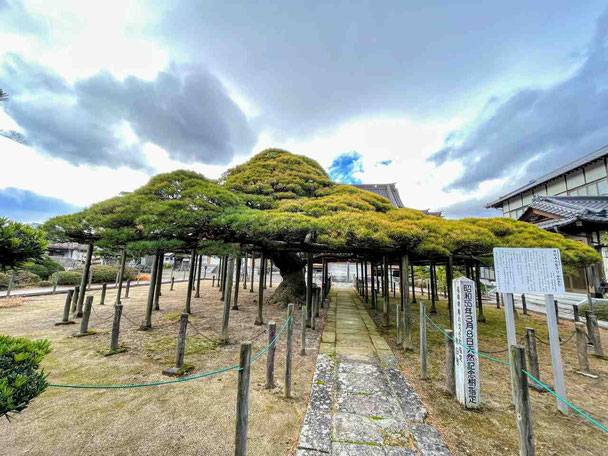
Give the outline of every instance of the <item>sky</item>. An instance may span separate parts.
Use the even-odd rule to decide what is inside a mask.
[[[498,216],[499,211],[485,209],[486,203],[567,162],[608,144],[608,4],[598,1],[577,2],[557,0],[494,2],[402,1],[316,2],[156,0],[152,1],[0,0],[0,86],[10,97],[0,107],[0,214],[20,221],[41,222],[51,216],[69,212],[141,186],[154,174],[187,168],[213,178],[270,146],[315,158],[334,180],[345,183],[396,183],[405,206],[443,211],[447,218]]]

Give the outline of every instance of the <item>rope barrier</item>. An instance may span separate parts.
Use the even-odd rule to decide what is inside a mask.
[[[76,385],[53,383],[48,383],[48,386],[62,388],[87,389],[128,389],[144,387],[157,386],[178,383],[203,378],[236,369],[241,370],[240,365],[234,365],[228,367],[201,374],[170,380],[135,384],[115,385]],[[252,358],[251,361],[252,363],[265,353],[266,353],[271,346],[274,345],[282,333],[292,317],[288,317],[284,324],[273,340],[261,351]]]
[[[537,379],[524,369],[521,370],[535,382],[545,389],[560,401],[564,403],[570,408],[598,427],[602,432],[608,433],[608,429],[596,420],[592,418],[586,413],[569,402],[554,391],[548,386]],[[447,337],[452,340],[457,344],[463,347],[469,351],[483,357],[502,364],[510,366],[511,362],[498,359],[487,356],[468,347],[455,340],[454,338],[450,336],[425,313],[424,314],[425,318],[431,322],[433,326]]]

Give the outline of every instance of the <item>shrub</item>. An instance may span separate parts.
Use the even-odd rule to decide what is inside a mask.
[[[51,287],[53,286],[53,282],[46,280],[42,280],[44,281],[40,281],[37,285],[39,287]]]
[[[18,271],[15,276],[15,281],[16,285],[21,287],[26,286],[34,285],[41,281],[39,276],[29,271],[25,270],[26,271]]]
[[[55,274],[59,274],[58,285],[79,285],[82,277],[82,273],[75,271],[61,271]],[[55,280],[54,274],[52,280]]]
[[[36,275],[41,279],[45,280],[48,279],[49,275],[50,275],[45,267],[42,265],[37,264],[33,263],[27,263],[22,266],[24,270]]]
[[[5,335],[0,335],[0,417],[7,416],[11,413],[19,413],[28,406],[29,402],[42,393],[47,387],[46,377],[42,371],[38,371],[39,365],[44,356],[50,352],[50,342],[46,340],[39,340],[35,341],[23,338],[15,338]]]
[[[4,290],[8,288],[8,285],[10,281],[10,277],[8,274],[4,273],[0,273],[0,290]]]
[[[599,320],[608,321],[608,303],[595,303],[594,306],[595,314]],[[583,304],[585,305],[579,306],[579,310],[581,314],[589,310],[588,304]]]
[[[43,280],[48,280],[55,272],[64,270],[63,266],[53,260],[47,256],[46,256],[41,259],[34,262],[26,263],[22,266],[22,269],[27,270],[39,276]]]
[[[119,269],[119,265],[96,265],[91,267],[93,274],[92,279],[93,283],[114,282]],[[132,280],[136,279],[137,275],[137,270],[130,267],[125,267],[125,280],[131,279]],[[81,268],[77,270],[81,275],[83,270],[82,268]]]

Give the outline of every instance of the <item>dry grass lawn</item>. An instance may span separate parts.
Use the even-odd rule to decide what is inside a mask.
[[[412,335],[415,351],[407,354],[396,346],[395,313],[394,304],[399,301],[399,293],[395,299],[391,296],[390,312],[392,327],[382,333],[399,358],[402,370],[418,392],[429,411],[429,421],[442,431],[453,455],[519,455],[515,412],[511,399],[510,373],[508,367],[480,357],[481,393],[483,405],[481,411],[467,411],[452,397],[447,394],[444,375],[445,357],[444,336],[427,323],[429,356],[428,361],[428,380],[420,380],[419,357],[419,303],[412,306]],[[605,455],[608,451],[608,435],[575,413],[565,416],[557,411],[555,398],[548,393],[541,393],[531,390],[532,415],[537,455]],[[572,337],[562,348],[566,385],[569,400],[604,425],[608,425],[608,361],[590,356],[591,370],[601,376],[596,380],[577,375],[576,337]],[[488,322],[478,324],[479,350],[489,352],[498,351],[506,348],[506,333],[504,319],[504,308],[496,309],[495,305],[484,302],[484,313]],[[525,333],[525,327],[534,327],[536,335],[544,341],[548,340],[546,316],[537,314],[523,315],[519,309],[516,328],[519,341]],[[542,382],[553,384],[549,346],[537,341]],[[443,328],[450,327],[446,301],[439,301],[437,314],[431,317]],[[564,343],[574,330],[572,322],[560,320],[560,334]],[[602,330],[601,334],[604,350],[608,349],[608,331]],[[504,360],[509,358],[505,352],[491,355]],[[372,312],[377,323],[380,323],[380,314]],[[430,305],[426,299],[428,313]]]
[[[233,370],[215,376],[171,385],[131,389],[93,390],[50,387],[22,413],[0,423],[2,454],[64,455],[167,455],[172,454],[233,455],[237,372]],[[105,358],[99,352],[108,349],[115,291],[109,289],[105,307],[98,305],[100,292],[94,292],[94,311],[89,327],[97,332],[93,335],[80,338],[73,337],[78,325],[53,326],[61,317],[65,295],[22,298],[18,306],[0,306],[0,333],[31,338],[45,338],[52,341],[53,352],[44,359],[43,366],[50,382],[73,384],[129,384],[167,380],[160,372],[174,363],[179,313],[183,310],[186,285],[180,282],[172,292],[165,284],[160,303],[161,311],[153,314],[153,331],[138,331],[137,327],[143,320],[148,287],[131,288],[130,299],[125,299],[120,341],[129,351]],[[319,332],[308,331],[307,356],[299,356],[299,337],[294,333],[293,399],[283,399],[283,384],[286,332],[282,335],[277,346],[275,375],[278,386],[273,390],[264,389],[266,357],[262,356],[253,364],[250,397],[248,455],[288,454],[294,451],[307,405],[318,346]],[[220,329],[222,305],[218,288],[211,288],[211,281],[204,281],[201,298],[193,299],[191,322],[205,337],[189,328],[185,362],[196,367],[190,375],[238,364],[239,342],[251,340],[254,355],[267,345],[267,335],[261,333],[265,327],[255,326],[257,287],[255,294],[240,288],[240,311],[230,311],[230,345],[216,345]],[[279,330],[286,318],[286,309],[264,306],[265,321],[274,320]],[[298,311],[293,332],[299,330],[300,320]]]

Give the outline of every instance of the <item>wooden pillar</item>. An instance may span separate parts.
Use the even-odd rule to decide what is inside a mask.
[[[107,283],[103,282],[102,287],[100,301],[99,305],[104,305],[105,303],[105,299],[107,291]]]
[[[80,329],[77,335],[82,336],[89,334],[88,327],[89,320],[93,301],[93,296],[87,296],[83,310],[83,315],[80,324]]]
[[[284,390],[286,398],[290,398],[291,394],[292,361],[293,333],[293,326],[294,304],[290,303],[288,306],[288,319],[286,345],[285,375],[285,381]]]
[[[306,281],[306,310],[304,314],[307,321],[306,326],[309,327],[311,326],[311,319],[315,317],[312,316],[312,298],[313,276],[313,253],[309,252],[307,254]]]
[[[196,287],[196,293],[195,298],[199,298],[201,297],[200,292],[202,273],[203,266],[202,263],[202,255],[199,255],[198,260],[197,282]]]
[[[252,252],[251,257],[251,277],[250,292],[253,293],[254,291],[254,287],[255,259],[255,254],[256,253]]]
[[[272,260],[270,260],[270,264],[269,281],[269,287],[272,288],[273,286],[273,264]]]
[[[483,313],[482,294],[480,276],[480,267],[479,262],[475,262],[475,276],[476,290],[476,294],[478,309],[478,322],[484,322],[486,321],[485,317]]]
[[[245,252],[243,262],[244,269],[243,274],[243,289],[245,290],[247,289],[248,273],[248,266],[247,259],[248,261],[248,256],[247,252]]]
[[[446,267],[446,276],[448,295],[448,306],[450,322],[450,326],[453,330],[453,323],[452,304],[453,290],[452,286],[453,274],[453,262],[452,257],[448,257]]]
[[[191,308],[192,288],[194,280],[194,273],[195,263],[194,265],[196,254],[196,248],[191,249],[190,261],[190,265],[188,279],[188,283],[186,295],[185,313],[191,314]]]
[[[239,256],[237,256],[236,261],[235,283],[234,292],[234,300],[232,309],[235,310],[239,310],[238,303],[239,291],[241,268],[241,262],[244,260]],[[246,261],[245,259],[245,263],[246,265]]]
[[[110,352],[116,352],[119,348],[119,339],[120,325],[123,306],[120,304],[115,304],[114,309],[115,310],[112,328],[110,348]]]
[[[257,316],[255,321],[255,325],[261,325],[264,323],[263,318],[263,310],[264,288],[265,268],[265,264],[266,260],[264,252],[262,250],[260,257],[259,283],[258,296],[258,309]]]
[[[248,421],[249,399],[250,376],[251,356],[251,342],[245,342],[241,344],[238,376],[237,399],[236,423],[235,442],[235,456],[247,456],[247,437]]]
[[[383,323],[385,327],[389,327],[389,306],[390,294],[388,289],[389,285],[388,274],[389,269],[388,266],[388,255],[384,255],[383,262],[383,286],[384,296],[383,319]]]
[[[590,369],[589,364],[587,353],[587,337],[585,331],[583,322],[576,322],[575,325],[577,344],[577,354],[579,365],[579,370],[584,373],[589,373]]]
[[[266,378],[265,389],[272,389],[275,387],[274,378],[274,364],[276,348],[276,344],[273,343],[276,335],[276,324],[273,320],[268,323],[268,344],[266,370]]]
[[[430,284],[429,288],[431,300],[431,307],[430,312],[431,314],[435,314],[437,313],[436,302],[436,298],[434,290],[434,268],[432,262],[430,266],[429,265]]]
[[[407,253],[401,257],[401,291],[401,301],[403,305],[403,328],[404,332],[403,343],[403,349],[407,351],[414,349],[411,337],[411,306],[409,296],[409,282],[408,278],[409,274],[409,258]]]
[[[369,301],[368,279],[368,270],[367,261],[364,261],[363,264],[364,280],[364,284],[365,302],[368,303]]]
[[[376,300],[376,296],[375,279],[374,266],[373,262],[370,262],[371,283],[371,291],[372,297],[371,308],[375,310],[377,305]]]
[[[122,248],[121,259],[118,274],[118,286],[115,304],[120,304],[121,302],[122,287],[126,262],[126,249]]]
[[[62,319],[60,322],[55,323],[55,325],[64,325],[74,323],[73,321],[70,321],[69,317],[72,298],[73,296],[73,290],[68,290],[65,301]]]
[[[225,289],[224,302],[222,322],[221,339],[221,343],[227,344],[229,339],[228,334],[228,328],[230,312],[230,308],[232,295],[232,286],[233,278],[234,262],[234,258],[230,258],[226,263],[227,276],[226,278]]]
[[[413,264],[410,266],[411,278],[412,300],[412,303],[416,303],[415,281],[414,267]]]
[[[515,416],[516,414],[519,440],[520,455],[525,456],[531,456],[535,455],[534,435],[532,426],[532,422],[527,375],[522,371],[526,369],[524,350],[521,346],[515,345],[510,348],[511,367],[510,365],[511,378],[514,394]]]
[[[162,281],[164,269],[164,252],[160,251],[157,256],[158,258],[157,272],[156,279],[156,283],[154,291],[154,310],[160,311],[159,301],[161,294]]]
[[[426,380],[427,378],[427,349],[426,326],[425,316],[426,308],[425,303],[421,301],[419,305],[420,305],[420,311],[419,315],[420,319],[420,351],[421,379]]]
[[[77,303],[76,308],[76,317],[83,317],[83,308],[84,300],[86,292],[86,287],[88,278],[90,271],[92,259],[93,248],[93,244],[94,243],[90,242],[87,247],[86,257],[81,280]]]

